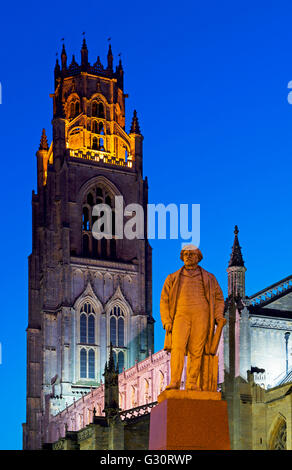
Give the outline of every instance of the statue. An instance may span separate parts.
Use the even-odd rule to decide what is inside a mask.
[[[183,267],[167,277],[162,290],[160,304],[161,320],[166,333],[164,349],[171,352],[171,381],[165,390],[179,389],[181,384],[181,377],[184,364],[184,356],[188,355],[187,368],[186,390],[217,391],[218,361],[216,354],[222,330],[227,320],[223,317],[224,307],[224,299],[222,291],[214,275],[197,265],[203,258],[201,251],[193,245],[186,245],[181,252],[181,259],[184,263]],[[215,323],[217,327],[215,333]]]

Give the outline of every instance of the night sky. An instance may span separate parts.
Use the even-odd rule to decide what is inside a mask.
[[[239,238],[246,266],[246,290],[248,296],[291,274],[291,187],[292,107],[288,102],[288,83],[292,78],[292,2],[243,1],[160,1],[60,2],[54,0],[50,2],[7,2],[1,8],[1,22],[0,81],[2,85],[2,102],[0,109],[1,170],[0,175],[2,226],[1,234],[2,258],[1,280],[2,308],[0,319],[0,341],[2,345],[2,364],[0,368],[0,449],[20,449],[22,445],[21,423],[25,422],[26,364],[26,333],[28,310],[28,267],[27,258],[31,251],[31,191],[36,188],[36,155],[43,126],[51,140],[53,73],[57,51],[60,55],[64,37],[69,64],[73,53],[79,63],[83,31],[88,45],[90,62],[95,62],[98,54],[105,65],[109,36],[116,64],[121,53],[125,76],[127,131],[130,127],[133,110],[137,109],[141,131],[144,136],[144,174],[149,179],[149,203],[201,204],[200,247],[204,256],[202,266],[216,276],[227,296],[227,266],[233,242],[234,224],[239,226]],[[163,334],[159,314],[159,296],[166,275],[182,266],[179,257],[181,240],[152,240],[153,254],[153,315],[156,320],[155,352],[163,347]]]

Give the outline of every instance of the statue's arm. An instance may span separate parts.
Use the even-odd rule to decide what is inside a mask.
[[[160,311],[162,324],[164,329],[165,329],[166,324],[172,323],[172,320],[170,316],[170,315],[169,294],[171,286],[171,281],[170,276],[168,276],[165,281],[161,294],[160,305]]]
[[[217,282],[216,278],[214,278],[215,284],[215,319],[217,324],[221,319],[221,322],[224,318],[223,314],[224,312],[224,298],[222,290],[220,287],[218,282]]]

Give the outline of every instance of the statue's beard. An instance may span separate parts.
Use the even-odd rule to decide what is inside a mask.
[[[185,268],[188,269],[196,269],[197,265],[197,263],[185,263]]]

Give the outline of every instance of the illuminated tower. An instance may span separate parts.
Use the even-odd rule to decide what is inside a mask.
[[[24,449],[39,449],[45,437],[45,424],[48,413],[55,414],[101,382],[103,370],[109,354],[109,345],[113,343],[113,355],[120,371],[145,358],[153,348],[151,249],[146,239],[104,238],[98,240],[92,236],[92,227],[96,219],[92,214],[93,205],[105,203],[113,208],[113,230],[115,234],[115,196],[122,196],[124,206],[135,202],[143,207],[146,222],[148,191],[147,182],[142,173],[142,136],[135,110],[130,131],[125,130],[125,98],[121,60],[114,71],[111,45],[108,52],[106,68],[102,65],[99,56],[93,65],[89,64],[87,44],[84,38],[81,51],[81,65],[72,57],[71,65],[67,65],[67,54],[63,45],[60,65],[57,59],[55,70],[55,91],[53,95],[53,141],[49,147],[44,130],[37,156],[37,192],[32,194],[33,228],[32,252],[29,258],[29,318],[27,332],[27,421],[24,427]]]

